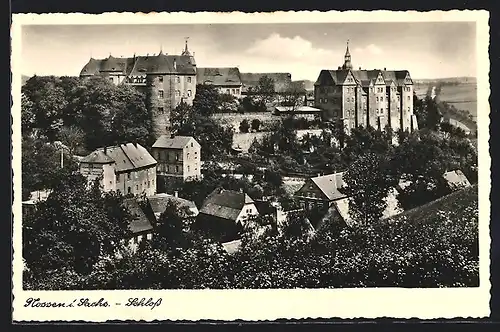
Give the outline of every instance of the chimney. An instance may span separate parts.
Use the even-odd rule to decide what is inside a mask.
[[[338,70],[341,70],[341,66],[338,66]]]
[[[173,67],[175,71],[176,69],[176,58],[174,58],[173,63]]]
[[[386,71],[386,67],[384,67],[384,71]]]
[[[175,136],[176,135],[172,132],[170,132],[170,138],[172,138],[172,140]]]
[[[107,152],[107,146],[105,146],[104,149],[104,153],[106,156]]]
[[[361,67],[359,67],[359,70],[361,70]]]
[[[178,191],[174,191],[174,197],[178,198]]]

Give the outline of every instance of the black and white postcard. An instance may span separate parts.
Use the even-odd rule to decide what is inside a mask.
[[[481,318],[490,315],[490,204],[488,11],[442,11],[428,12],[354,11],[348,12],[203,13],[14,14],[12,29],[12,125],[14,190],[13,217],[13,320],[20,322],[39,321],[176,320],[262,320],[316,318]]]

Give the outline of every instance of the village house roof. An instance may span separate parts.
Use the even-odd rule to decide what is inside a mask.
[[[255,200],[254,203],[260,215],[275,215],[277,212],[277,208],[274,206],[273,206],[271,202],[267,201],[265,201]]]
[[[135,234],[151,231],[153,228],[153,224],[151,220],[141,206],[136,198],[128,198],[124,199],[123,203],[133,217],[129,225],[129,227],[132,233]]]
[[[210,194],[204,202],[200,210],[200,214],[212,216],[228,220],[236,220],[245,205],[255,203],[246,193],[217,188]]]
[[[184,149],[191,140],[193,140],[198,144],[194,138],[190,136],[175,136],[173,137],[169,135],[161,135],[156,141],[153,145],[152,147],[155,148],[181,149]]]
[[[328,70],[321,70],[319,77],[315,83],[316,86],[321,85],[332,85],[330,84],[338,85],[343,84],[350,72],[351,72],[357,84],[367,88],[371,83],[373,86],[380,73],[384,80],[384,85],[389,86],[394,82],[396,86],[403,86],[406,78],[409,74],[408,70],[352,70],[348,69]]]
[[[155,195],[154,195],[147,198],[155,215],[163,213],[166,209],[167,205],[171,202],[177,203],[181,207],[186,207],[190,209],[196,216],[198,210],[195,203],[191,201],[164,193],[160,193]]]
[[[345,184],[342,177],[344,173],[340,172],[340,173],[329,174],[327,175],[315,177],[310,179],[323,193],[330,201],[340,199],[347,196],[339,191],[339,188],[343,187]]]
[[[154,166],[157,164],[156,160],[152,157],[146,149],[139,144],[128,143],[115,146],[107,147],[98,149],[82,159],[81,162],[86,163],[107,163],[114,162],[116,165],[115,172],[123,172],[148,167]]]
[[[197,68],[197,84],[211,84],[217,86],[241,86],[242,84],[239,69],[236,67],[225,67],[217,68]]]
[[[467,187],[471,186],[470,182],[469,181],[465,175],[461,170],[453,170],[455,171],[450,171],[443,174],[444,179],[446,180],[449,186],[453,188],[456,187]]]
[[[91,58],[87,64],[81,69],[80,76],[91,76],[100,74],[102,72],[110,72],[119,73],[126,76],[142,76],[148,74],[181,74],[196,75],[196,66],[191,56],[177,55],[166,55],[161,52],[157,55],[152,55],[128,57],[116,57],[110,56],[104,59],[95,59]]]

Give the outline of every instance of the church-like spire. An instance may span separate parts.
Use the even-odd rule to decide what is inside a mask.
[[[342,67],[344,69],[352,69],[351,56],[349,50],[349,40],[347,40],[347,44],[346,51],[344,59],[344,63]]]
[[[191,55],[188,49],[188,41],[189,37],[186,37],[185,40],[185,48],[182,53],[181,55],[186,56],[191,56]]]

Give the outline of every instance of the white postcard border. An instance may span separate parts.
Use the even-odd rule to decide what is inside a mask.
[[[489,316],[490,282],[490,237],[489,233],[490,201],[489,111],[489,27],[488,23],[489,13],[485,11],[454,11],[417,12],[413,11],[402,12],[380,11],[318,12],[232,13],[109,13],[96,15],[86,14],[14,14],[11,30],[12,46],[12,94],[13,98],[12,117],[13,142],[12,165],[14,171],[13,274],[13,320],[18,321],[66,321],[79,320],[95,322],[103,322],[109,320],[234,320],[239,319],[251,321],[260,320],[315,318],[370,318],[385,317],[430,319],[435,318],[478,318]],[[21,29],[23,25],[90,24],[145,24],[296,23],[331,22],[418,22],[422,21],[465,21],[476,22],[477,40],[477,71],[478,111],[479,181],[480,287],[455,289],[411,289],[389,288],[352,289],[240,290],[89,291],[26,291],[22,290],[21,195],[21,141],[20,96],[22,62],[21,57]],[[104,298],[111,307],[105,308],[29,308],[23,306],[29,297],[43,299],[47,301],[71,301],[75,299],[88,298],[94,301]],[[162,304],[156,309],[127,307],[122,305],[131,297],[162,298]]]

